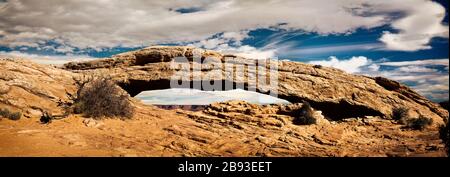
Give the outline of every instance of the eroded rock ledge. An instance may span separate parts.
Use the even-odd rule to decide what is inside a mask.
[[[274,87],[256,88],[255,91],[266,94],[268,90],[277,90],[280,98],[285,99],[293,103],[299,103],[306,100],[315,108],[322,111],[327,118],[334,120],[353,117],[380,116],[389,117],[394,107],[406,107],[411,108],[413,114],[420,114],[432,118],[439,123],[448,118],[448,112],[437,104],[430,101],[402,84],[388,79],[379,77],[375,78],[349,74],[337,69],[325,67],[319,67],[307,64],[296,62],[268,60],[278,66],[278,86]],[[156,46],[117,55],[107,59],[78,63],[69,63],[65,65],[64,69],[82,73],[100,72],[110,76],[124,89],[133,96],[143,91],[170,88],[170,81],[175,71],[170,68],[170,61],[177,57],[186,57],[194,65],[199,64],[193,60],[195,48],[191,47],[164,47]],[[258,74],[256,69],[250,69],[242,73],[232,73],[224,68],[251,65],[256,60],[229,55],[224,55],[210,50],[201,50],[201,56],[202,60],[209,57],[217,58],[211,63],[221,64],[222,68],[203,68],[198,71],[192,71],[193,76],[197,74],[203,77],[207,75],[221,75],[225,76],[223,80],[215,80],[226,84],[242,85],[246,89],[253,88],[258,84],[247,77]],[[190,82],[191,86],[201,81],[190,77],[182,81]],[[234,61],[231,63],[221,63],[227,59]]]

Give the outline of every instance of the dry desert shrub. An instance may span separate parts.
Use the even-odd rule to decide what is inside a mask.
[[[86,116],[91,117],[98,119],[106,117],[110,117],[131,118],[134,112],[134,109],[129,99],[129,96],[120,89],[114,82],[107,78],[98,78],[96,79],[91,79],[80,88],[78,95],[75,102],[74,109],[74,113],[82,113]]]
[[[433,122],[431,118],[428,118],[421,115],[421,116],[417,117],[419,118],[414,118],[407,120],[407,127],[410,128],[414,130],[423,130],[427,127],[431,125],[432,125]]]
[[[20,120],[21,116],[22,118],[22,113],[20,112],[12,112],[8,109],[4,108],[1,108],[0,111],[0,116],[11,120]]]
[[[307,102],[303,102],[303,104],[301,108],[295,111],[295,117],[293,123],[297,125],[308,125],[315,124],[317,121],[315,117],[314,116],[314,112],[309,103]]]
[[[408,115],[409,110],[408,108],[402,107],[397,107],[392,110],[392,119],[400,122],[406,123],[406,120],[409,119],[409,113]]]

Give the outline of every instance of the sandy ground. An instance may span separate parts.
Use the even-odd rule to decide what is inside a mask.
[[[401,130],[399,126],[387,121],[375,119],[371,122],[363,122],[357,121],[324,125],[301,126],[289,125],[280,128],[262,127],[247,125],[245,129],[236,129],[231,126],[212,122],[197,122],[176,110],[165,110],[150,106],[141,106],[132,120],[107,119],[99,121],[84,118],[78,115],[72,115],[66,119],[54,121],[47,125],[39,123],[39,118],[23,118],[17,122],[5,119],[0,119],[0,156],[35,156],[40,157],[83,156],[132,157],[141,156],[145,157],[176,156],[385,156],[445,156],[444,147],[435,128],[425,131],[417,131]]]
[[[151,156],[168,156],[181,155],[176,153],[164,150],[164,139],[167,134],[160,128],[167,126],[171,121],[161,119],[159,115],[148,115],[141,119],[137,116],[132,120],[126,120],[108,119],[100,121],[92,121],[90,125],[86,119],[75,115],[62,120],[54,121],[47,125],[40,123],[38,118],[23,119],[19,121],[11,121],[6,119],[0,120],[0,156],[146,156],[147,154]],[[175,115],[171,115],[172,119],[180,118]],[[165,113],[165,110],[160,111]]]

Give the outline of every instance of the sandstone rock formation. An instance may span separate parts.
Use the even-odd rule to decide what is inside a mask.
[[[278,85],[260,88],[255,80],[249,79],[250,76],[261,75],[257,71],[257,67],[246,70],[242,73],[235,73],[226,69],[244,65],[253,65],[255,60],[232,56],[228,56],[212,51],[204,50],[201,54],[202,59],[210,57],[218,59],[209,61],[213,64],[217,64],[221,67],[203,68],[197,71],[193,71],[191,76],[183,79],[193,85],[200,81],[192,76],[199,75],[203,78],[213,75],[225,76],[220,82],[244,85],[245,89],[256,87],[255,91],[265,93],[269,90],[277,90],[280,98],[285,99],[293,103],[308,101],[313,107],[322,111],[327,118],[338,120],[344,118],[371,116],[382,116],[389,117],[395,107],[408,107],[416,114],[420,114],[432,118],[438,123],[442,123],[443,118],[448,119],[448,112],[437,104],[432,102],[405,86],[395,81],[380,77],[374,78],[349,74],[337,69],[325,67],[316,67],[312,65],[295,62],[269,60],[278,66]],[[66,64],[64,68],[69,70],[80,71],[87,73],[92,71],[103,72],[117,81],[132,96],[136,95],[142,91],[170,88],[170,81],[175,71],[170,66],[170,62],[176,57],[186,57],[194,65],[198,64],[193,59],[195,48],[189,47],[150,47],[141,50],[120,54],[107,59],[89,62]],[[221,63],[227,59],[232,60],[232,63]]]
[[[208,156],[445,156],[444,147],[439,137],[438,125],[448,118],[448,111],[401,84],[384,78],[374,78],[349,74],[337,69],[285,61],[270,61],[278,67],[278,84],[275,88],[265,86],[254,90],[263,94],[272,89],[278,90],[278,96],[291,102],[291,105],[257,105],[239,101],[212,104],[199,111],[191,111],[179,109],[166,110],[153,106],[143,104],[138,100],[133,100],[136,112],[133,118],[127,121],[112,119],[97,121],[86,119],[80,115],[70,115],[65,119],[47,125],[39,124],[39,118],[44,110],[53,114],[63,114],[65,110],[64,104],[73,100],[69,97],[77,92],[76,79],[85,76],[99,75],[108,76],[132,96],[146,90],[164,89],[170,87],[170,80],[175,72],[170,66],[174,58],[185,56],[192,65],[197,65],[195,47],[150,47],[140,50],[121,54],[105,59],[87,62],[69,63],[60,68],[54,66],[35,64],[31,62],[17,59],[0,59],[0,107],[22,112],[27,119],[12,121],[0,118],[0,156]],[[194,75],[206,76],[215,75],[226,76],[218,82],[230,82],[251,89],[259,85],[248,78],[255,75],[261,68],[253,68],[237,74],[224,68],[255,64],[255,60],[205,50],[200,54],[203,61],[212,56],[218,58],[210,63],[222,66],[218,68],[207,66],[198,71],[193,71],[191,75],[184,80],[193,85],[199,82]],[[434,125],[423,131],[409,130],[389,119],[391,112],[394,107],[406,107],[411,109],[412,117],[421,114],[434,120]],[[291,123],[295,116],[292,111],[302,106],[301,101],[308,101],[316,112],[317,124],[300,126]],[[221,63],[231,59],[232,63]]]
[[[77,88],[73,79],[78,74],[49,66],[32,63],[28,61],[17,59],[2,59],[0,62],[0,107],[5,107],[14,110],[19,110],[23,112],[26,117],[40,117],[43,111],[50,111],[56,114],[62,114],[64,111],[60,104],[71,100],[66,93],[75,93]]]

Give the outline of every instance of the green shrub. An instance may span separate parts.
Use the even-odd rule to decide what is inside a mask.
[[[414,130],[422,130],[431,125],[432,125],[433,122],[431,118],[427,118],[421,115],[419,118],[415,118],[407,120],[407,127],[410,128]]]
[[[409,113],[408,115],[409,110],[408,108],[402,107],[397,107],[392,110],[392,119],[403,123],[406,123],[406,120],[409,119]]]
[[[315,117],[314,116],[314,112],[308,102],[303,102],[303,103],[302,107],[294,112],[294,117],[295,115],[293,122],[296,125],[308,125],[315,124],[317,121]]]
[[[131,118],[134,112],[134,109],[131,104],[129,100],[127,95],[112,81],[108,79],[103,78],[90,81],[84,87],[80,88],[79,95],[74,105],[74,112],[82,113],[86,116],[95,118],[110,117],[116,117]]]

